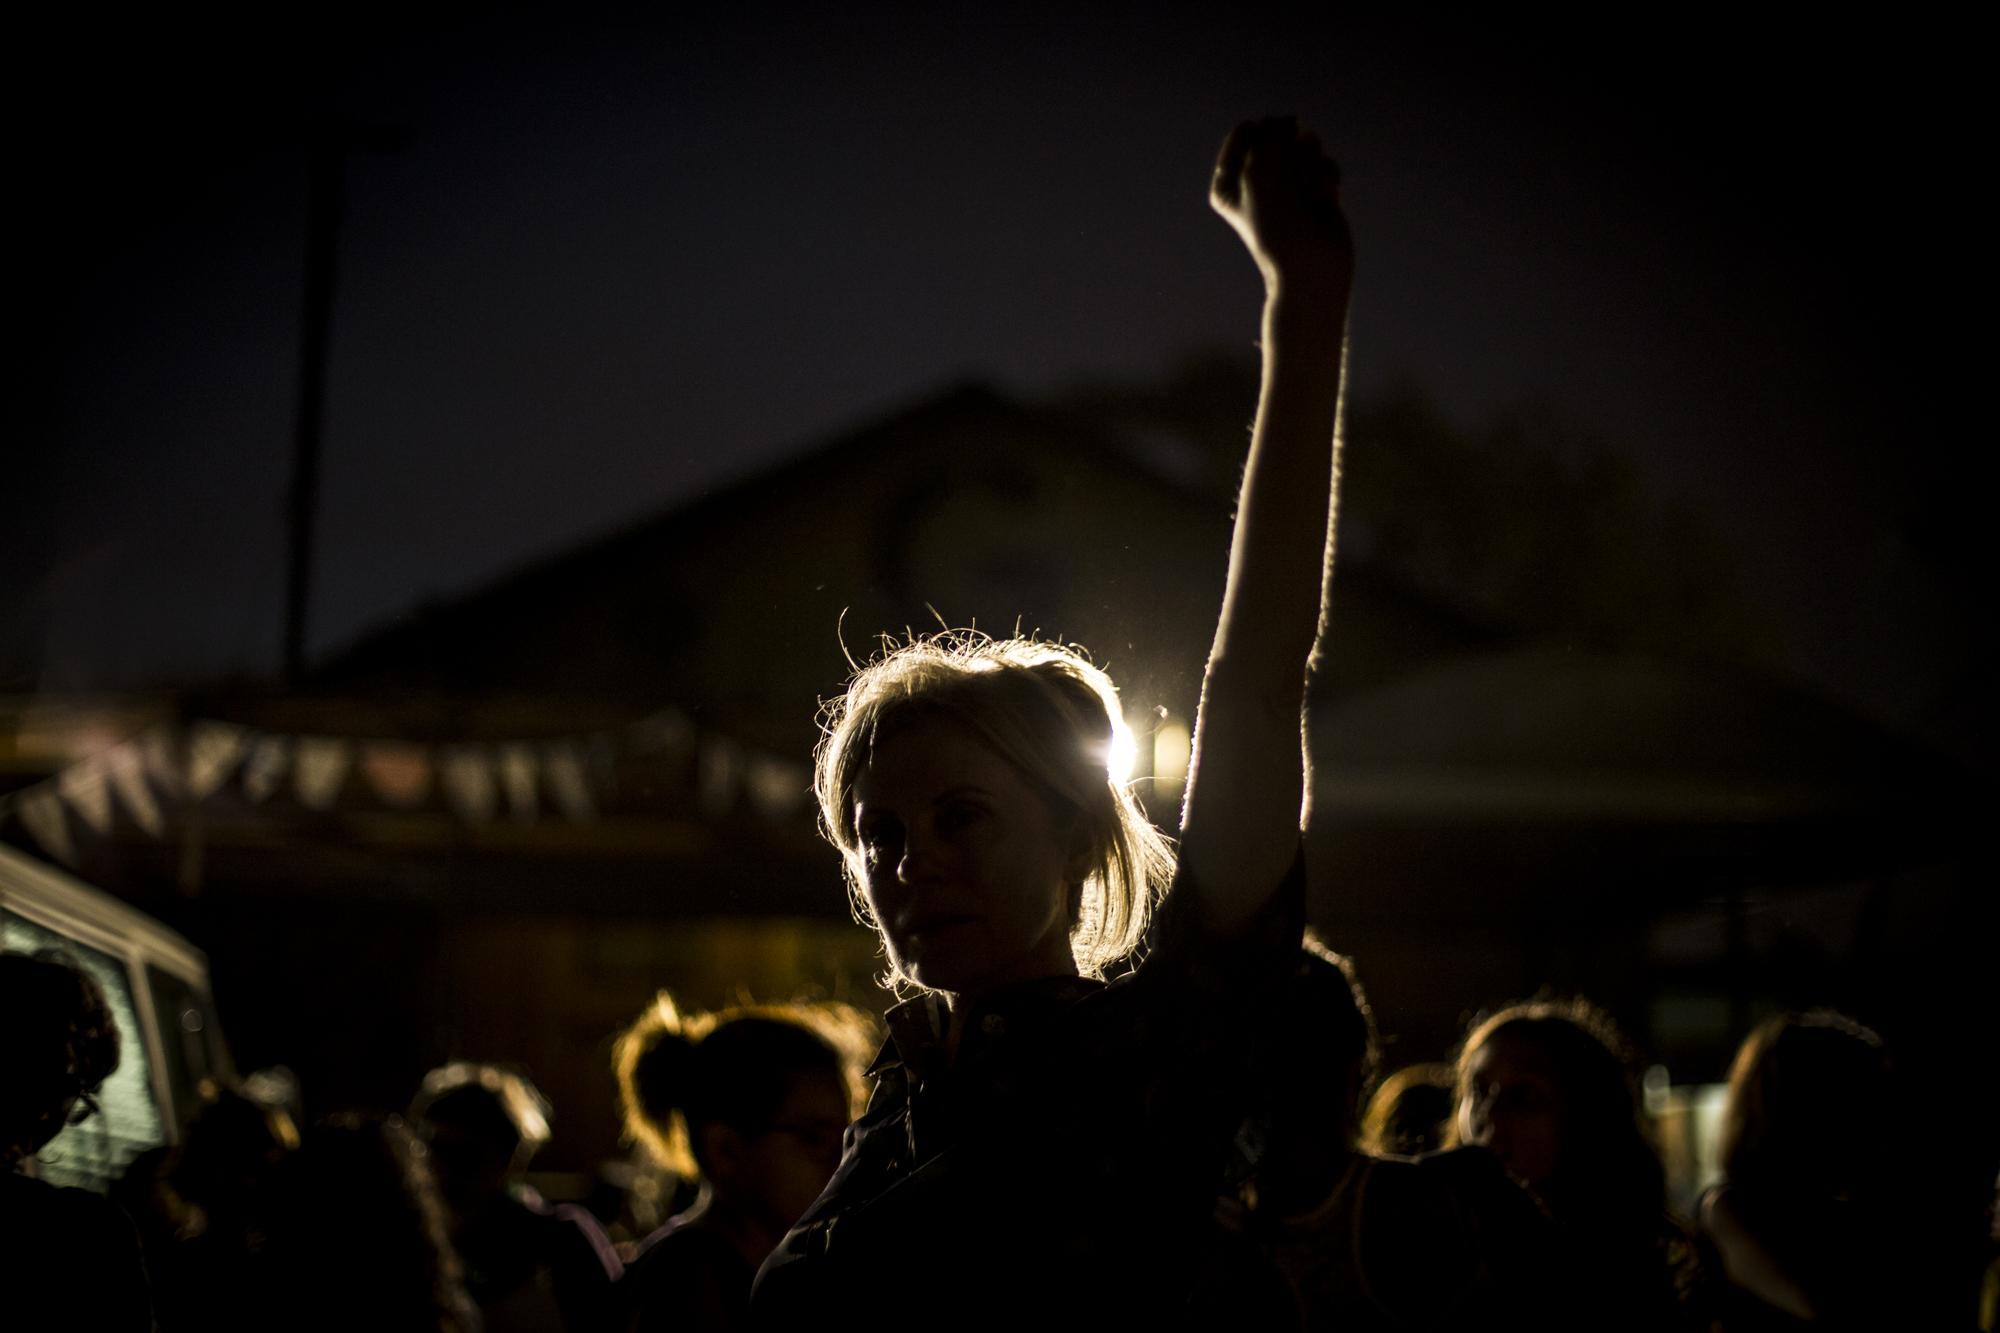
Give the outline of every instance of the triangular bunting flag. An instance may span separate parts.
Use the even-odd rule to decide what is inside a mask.
[[[537,793],[537,762],[529,745],[516,743],[498,747],[498,761],[500,774],[513,816],[518,820],[531,821],[535,818]]]
[[[761,755],[752,755],[747,758],[745,781],[750,796],[761,816],[774,821],[783,820],[796,812],[805,800],[810,782],[810,773],[801,764]]]
[[[241,783],[245,795],[254,802],[265,801],[281,784],[289,763],[292,745],[291,740],[286,736],[263,734],[250,741],[242,766]]]
[[[733,742],[719,738],[710,738],[701,747],[698,777],[698,801],[705,816],[712,818],[726,816],[734,810],[738,794],[738,752]]]
[[[221,786],[244,755],[248,734],[245,729],[234,724],[205,721],[196,723],[190,729],[187,746],[187,786],[193,800],[203,800]]]
[[[694,728],[688,718],[677,709],[666,709],[631,724],[627,732],[628,744],[635,753],[684,750],[694,740]]]
[[[337,798],[351,762],[351,748],[348,742],[339,739],[319,737],[300,737],[295,741],[294,772],[295,789],[301,802],[312,810],[329,809]]]
[[[145,772],[150,781],[169,797],[178,797],[181,793],[182,766],[176,753],[175,737],[169,728],[163,725],[149,730],[141,740],[140,744]]]
[[[425,747],[414,743],[391,741],[366,742],[360,749],[360,766],[378,795],[388,805],[406,809],[421,804],[429,792],[432,778],[431,763]]]
[[[58,774],[56,780],[59,792],[66,803],[96,835],[103,836],[110,832],[112,817],[112,798],[105,771],[98,759],[93,757],[71,765]]]
[[[617,744],[611,737],[600,733],[591,736],[586,743],[587,769],[592,790],[601,793],[613,793],[616,789],[616,771],[619,752]]]
[[[164,835],[164,820],[147,778],[143,758],[136,743],[124,743],[106,752],[102,759],[104,770],[109,776],[113,790],[136,824],[150,836],[157,838]]]
[[[586,822],[595,818],[596,812],[580,748],[573,742],[556,742],[544,747],[544,777],[556,804],[566,817],[575,822]]]
[[[17,800],[17,809],[23,824],[41,847],[53,858],[71,866],[76,864],[75,850],[68,830],[65,806],[53,784],[45,782],[21,792]]]
[[[484,823],[494,816],[498,793],[491,760],[482,746],[462,745],[441,751],[438,761],[440,782],[448,801],[462,818],[475,823]]]

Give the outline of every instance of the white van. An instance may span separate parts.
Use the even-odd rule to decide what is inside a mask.
[[[196,1107],[203,1079],[230,1080],[234,1073],[209,995],[207,958],[183,937],[118,899],[0,843],[0,950],[15,952],[60,948],[85,969],[103,990],[121,1031],[121,1063],[98,1094],[99,1114],[66,1129],[37,1155],[30,1169],[53,1183],[105,1191],[139,1152],[177,1140]]]

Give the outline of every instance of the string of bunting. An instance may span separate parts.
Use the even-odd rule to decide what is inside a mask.
[[[413,811],[434,799],[468,824],[505,818],[524,823],[555,816],[576,824],[594,821],[613,786],[615,765],[625,756],[662,754],[692,762],[696,812],[706,819],[722,819],[746,807],[768,823],[797,818],[808,800],[811,777],[808,765],[745,747],[726,737],[703,733],[680,711],[668,708],[630,725],[622,733],[484,742],[421,743],[406,740],[275,733],[214,720],[156,725],[67,766],[47,779],[0,796],[0,819],[14,817],[51,859],[76,866],[79,835],[107,837],[120,817],[153,839],[167,836],[169,811],[199,805],[231,787],[252,805],[263,805],[287,793],[303,808],[323,812],[358,798],[392,810]]]

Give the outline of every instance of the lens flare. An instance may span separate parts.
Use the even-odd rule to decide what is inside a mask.
[[[1132,732],[1122,719],[1114,720],[1112,736],[1107,753],[1106,764],[1110,779],[1115,784],[1122,785],[1128,783],[1134,775],[1138,758],[1138,748]]]

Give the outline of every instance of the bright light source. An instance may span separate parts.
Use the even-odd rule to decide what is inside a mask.
[[[1136,766],[1138,756],[1136,743],[1130,729],[1122,720],[1114,718],[1112,735],[1107,756],[1107,768],[1111,781],[1117,785],[1123,785],[1131,780]]]
[[[1191,751],[1191,736],[1187,724],[1168,716],[1160,721],[1153,733],[1153,771],[1156,791],[1171,791],[1179,788],[1185,782]]]

